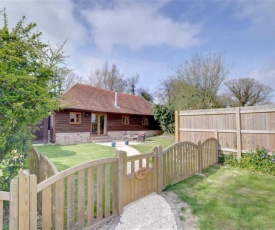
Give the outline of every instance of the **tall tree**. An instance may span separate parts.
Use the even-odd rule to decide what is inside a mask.
[[[271,94],[274,90],[272,88],[259,82],[252,78],[239,78],[241,79],[236,79],[227,81],[225,84],[229,91],[230,91],[230,95],[232,100],[237,102],[238,103],[234,103],[238,106],[251,106],[259,104],[266,104],[271,103],[270,98],[271,98]]]
[[[61,76],[62,80],[61,88],[61,92],[65,91],[67,89],[77,83],[84,83],[84,81],[83,77],[77,74],[72,70],[67,68],[68,67],[62,67],[64,68],[59,68],[58,73]]]
[[[127,93],[130,93],[134,95],[136,94],[137,86],[139,79],[139,74],[135,74],[137,75],[132,76],[127,79],[126,78],[127,88]]]
[[[107,62],[105,62],[102,67],[101,69],[95,69],[95,71],[91,71],[90,74],[88,83],[99,88],[100,88],[113,91],[124,92],[126,87],[126,82],[123,77],[123,76],[119,71],[115,64],[113,64],[111,69],[109,69],[109,66]]]
[[[217,99],[217,95],[222,83],[225,79],[228,73],[224,60],[222,55],[213,53],[209,53],[208,55],[200,55],[196,53],[189,61],[186,61],[181,65],[177,67],[174,74],[161,81],[161,86],[159,89],[159,99],[167,103],[174,103],[176,109],[203,109],[219,107],[219,103]]]
[[[41,40],[42,33],[37,30],[35,22],[24,26],[25,16],[12,29],[8,28],[8,20],[5,10],[2,11],[3,19],[3,25],[0,29],[0,118],[0,182],[1,180],[0,189],[7,189],[9,180],[17,174],[18,169],[23,167],[22,165],[28,153],[30,143],[32,128],[36,123],[40,122],[43,117],[47,117],[50,113],[58,108],[58,101],[56,98],[57,86],[60,82],[56,71],[57,67],[64,61],[64,53],[62,44],[55,49],[51,48],[49,44],[45,44]]]
[[[213,108],[218,107],[217,98],[217,93],[220,88],[222,83],[225,79],[229,72],[225,64],[222,54],[210,53],[206,55],[196,53],[190,61],[186,61],[183,65],[178,68],[178,76],[179,80],[185,81],[185,82],[193,87],[200,93],[202,101],[202,108]]]
[[[154,99],[153,95],[150,93],[149,89],[148,89],[141,87],[137,89],[137,94],[142,97],[146,100],[152,103],[153,103]]]

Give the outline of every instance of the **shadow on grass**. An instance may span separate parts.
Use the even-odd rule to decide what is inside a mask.
[[[53,146],[45,146],[35,147],[37,148],[39,153],[44,154],[50,158],[62,158],[76,155],[77,153],[74,151],[62,149],[62,145],[55,145]]]
[[[183,184],[191,186],[195,186],[196,184],[200,184],[207,178],[213,174],[215,174],[219,171],[222,166],[220,165],[216,165],[204,170],[202,174],[197,174],[185,179],[184,180],[173,185],[170,185],[166,186],[165,190],[170,191],[168,190],[172,190],[177,187]]]

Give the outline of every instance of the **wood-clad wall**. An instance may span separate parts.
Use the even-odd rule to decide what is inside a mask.
[[[70,111],[61,111],[55,114],[55,131],[56,133],[81,132],[90,132],[91,130],[91,113],[89,112],[81,112],[81,124],[69,124],[69,121]]]
[[[129,116],[129,124],[127,125],[123,125],[122,122],[122,114],[108,114],[107,117],[107,130],[110,131],[126,131],[145,130],[158,130],[159,128],[158,124],[156,122],[153,117],[154,116],[131,115],[126,115],[124,116]],[[148,117],[148,125],[142,125],[142,117]]]
[[[158,125],[153,116],[149,116],[120,114],[107,114],[107,131],[127,131],[150,130],[160,130]],[[81,124],[69,124],[69,117],[70,111],[61,111],[55,114],[55,132],[58,133],[81,132],[91,132],[91,112],[81,112]],[[129,125],[123,125],[122,123],[122,116],[129,116]],[[148,125],[142,125],[142,117],[148,117]],[[77,110],[73,112],[78,112]],[[103,112],[99,114],[104,114]]]

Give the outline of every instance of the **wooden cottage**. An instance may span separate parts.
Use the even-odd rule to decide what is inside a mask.
[[[88,85],[80,84],[76,84],[66,91],[64,93],[61,102],[62,109],[51,116],[51,141],[57,143],[64,144],[117,140],[123,140],[126,133],[132,135],[136,134],[140,131],[144,131],[146,136],[152,136],[160,133],[160,129],[153,116],[153,104],[147,101],[143,98],[139,96],[105,90]]]

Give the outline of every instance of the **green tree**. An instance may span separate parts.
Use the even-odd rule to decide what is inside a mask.
[[[175,121],[175,110],[174,105],[170,103],[165,103],[167,104],[155,104],[154,107],[154,117],[160,126],[163,132],[168,133],[174,133],[174,129],[175,129],[174,125]]]
[[[64,60],[63,44],[54,49],[41,41],[41,37],[42,33],[38,31],[34,22],[24,26],[25,16],[12,29],[8,28],[8,22],[5,10],[0,13],[3,17],[3,25],[0,29],[0,118],[0,181],[1,179],[0,189],[8,189],[9,180],[15,176],[20,168],[24,167],[25,160],[30,146],[32,128],[44,117],[48,116],[50,113],[58,108],[58,103],[56,96],[58,93],[58,88],[61,83],[56,72],[57,68]]]
[[[138,95],[142,97],[146,100],[152,103],[153,103],[154,99],[153,95],[150,93],[149,89],[148,89],[141,87],[137,89]]]

